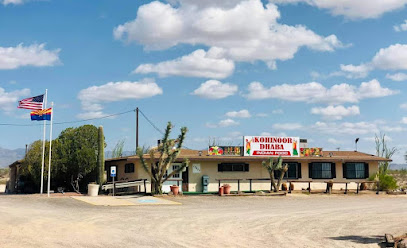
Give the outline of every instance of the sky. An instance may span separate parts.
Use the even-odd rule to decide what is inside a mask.
[[[177,135],[182,126],[189,127],[185,147],[204,150],[213,139],[220,145],[242,145],[244,135],[288,136],[308,139],[308,147],[321,147],[325,150],[355,150],[355,138],[360,138],[357,150],[375,154],[374,135],[386,134],[388,145],[400,149],[393,159],[395,163],[404,163],[403,156],[407,150],[406,138],[407,122],[407,0],[362,0],[358,1],[338,0],[333,1],[317,0],[170,0],[166,1],[102,0],[76,1],[58,0],[0,0],[0,124],[13,124],[0,126],[0,147],[11,149],[21,148],[42,137],[41,122],[30,122],[28,110],[17,109],[18,100],[44,93],[48,88],[48,105],[54,101],[54,122],[73,122],[54,125],[53,137],[57,137],[63,129],[88,124],[103,125],[109,151],[121,140],[125,140],[125,150],[135,150],[135,113],[131,111],[137,107],[162,131],[169,120],[174,124],[173,135]],[[153,146],[162,135],[140,114],[140,145]],[[107,118],[102,117],[128,111],[128,113]]]

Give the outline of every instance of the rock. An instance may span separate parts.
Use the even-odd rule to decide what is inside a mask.
[[[172,196],[173,194],[173,192],[171,190],[169,193],[168,191],[168,196]]]
[[[255,192],[255,195],[265,195],[266,193],[262,191],[259,191]]]
[[[404,239],[402,240],[398,243],[397,248],[407,248],[407,239]]]

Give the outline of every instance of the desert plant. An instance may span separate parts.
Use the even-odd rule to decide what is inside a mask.
[[[177,139],[170,139],[169,137],[171,132],[172,126],[171,122],[168,122],[164,137],[161,144],[155,148],[150,149],[149,154],[149,164],[145,160],[143,151],[142,147],[137,149],[137,155],[139,156],[143,169],[148,173],[151,178],[152,188],[152,194],[162,194],[162,187],[163,183],[169,179],[175,174],[182,172],[189,164],[189,160],[185,159],[181,166],[167,175],[167,170],[177,158],[179,156],[187,131],[186,127],[181,127],[181,133]]]
[[[104,167],[105,161],[104,144],[105,146],[104,140],[104,136],[103,127],[101,126],[99,126],[98,131],[98,149],[97,168],[97,182],[100,186],[101,185],[104,183],[104,173],[105,169]]]
[[[278,192],[280,188],[284,174],[287,172],[288,168],[288,164],[283,164],[283,160],[281,156],[279,156],[276,161],[274,158],[270,157],[268,162],[267,160],[262,162],[263,167],[264,167],[268,170],[272,186],[273,186],[275,192]],[[279,171],[280,173],[277,183],[277,185],[275,181],[274,176],[275,171]]]
[[[378,137],[377,133],[375,136],[376,152],[376,156],[383,157],[389,159],[397,152],[397,148],[393,147],[389,148],[387,144],[387,141],[385,136],[386,135],[381,133]],[[388,171],[389,167],[389,162],[379,162],[379,169],[378,174],[381,175],[386,175]]]
[[[124,139],[120,140],[116,143],[116,144],[113,150],[112,149],[112,153],[111,157],[114,158],[118,158],[123,156],[123,153],[125,141]]]

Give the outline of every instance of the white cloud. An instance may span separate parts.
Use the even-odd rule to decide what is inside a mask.
[[[370,136],[372,137],[364,137],[363,140],[371,142],[375,142],[375,136]],[[385,141],[391,142],[393,139],[390,137],[386,135],[385,137]]]
[[[344,72],[344,75],[349,78],[362,78],[366,77],[371,70],[371,68],[369,65],[363,64],[357,66],[353,65],[345,65],[341,64],[340,67],[342,72]],[[333,76],[336,76],[335,72],[334,74],[330,74]]]
[[[131,99],[139,99],[148,98],[153,96],[160,95],[164,92],[162,90],[153,80],[147,79],[137,82],[131,82],[127,81],[119,82],[110,82],[106,84],[99,86],[92,86],[88,88],[81,90],[78,95],[78,99],[80,100],[82,105],[82,109],[86,111],[86,113],[79,114],[78,118],[85,116],[87,118],[93,118],[105,116],[102,111],[104,107],[103,107],[102,103],[114,102],[126,100]],[[93,117],[89,117],[89,115],[95,116]]]
[[[4,4],[5,6],[10,4],[17,5],[23,4],[25,2],[22,0],[3,0],[2,2],[3,6]]]
[[[400,108],[403,109],[407,110],[407,103],[404,103],[400,105]]]
[[[407,74],[405,73],[396,73],[394,74],[386,74],[386,78],[390,79],[394,81],[406,81],[407,79]]]
[[[266,117],[269,115],[266,113],[259,113],[255,115],[258,117]]]
[[[404,23],[397,25],[393,26],[393,27],[396,32],[407,31],[407,20],[404,20]]]
[[[236,111],[231,111],[226,113],[225,116],[232,118],[250,118],[251,116],[250,112],[246,109],[242,109],[244,110]]]
[[[340,123],[328,122],[330,123],[322,122],[316,122],[315,124],[311,126],[311,129],[315,131],[320,132],[327,133],[333,135],[345,135],[343,134],[350,135],[361,134],[374,133],[378,133],[378,128],[376,124],[375,123],[365,122],[358,122],[354,123],[346,122]]]
[[[382,131],[387,132],[402,132],[406,131],[406,128],[400,126],[396,126],[392,125],[394,126],[384,126],[380,129],[382,129]]]
[[[31,94],[30,89],[25,88],[25,89],[8,92],[3,88],[0,87],[0,110],[2,110],[8,113],[17,108],[17,104],[18,100],[22,100],[22,97],[26,97],[30,95]]]
[[[102,118],[108,116],[108,114],[106,114],[101,111],[91,111],[87,112],[81,113],[76,116],[79,119],[85,119]]]
[[[335,144],[341,144],[342,142],[333,138],[329,138],[327,141],[328,143]]]
[[[321,36],[301,25],[291,26],[278,23],[280,15],[276,5],[269,3],[265,5],[259,0],[221,1],[193,1],[172,1],[173,5],[156,1],[143,5],[137,10],[137,18],[116,27],[113,32],[115,39],[142,44],[147,50],[161,50],[170,48],[179,44],[204,45],[211,48],[217,48],[221,53],[223,58],[239,61],[252,62],[258,60],[264,61],[271,69],[276,69],[276,60],[285,60],[292,59],[298,50],[303,46],[318,51],[332,51],[336,48],[344,46],[334,34],[326,37]]]
[[[233,72],[235,67],[233,62],[234,61],[219,57],[217,50],[213,48],[206,52],[201,49],[195,51],[188,55],[183,56],[174,60],[167,61],[156,64],[142,64],[135,69],[132,73],[139,73],[143,74],[150,73],[158,73],[159,77],[176,76],[197,77],[221,79],[230,76]]]
[[[333,106],[331,105],[324,108],[322,107],[316,107],[311,109],[311,113],[314,114],[321,115],[323,118],[331,120],[340,120],[344,117],[351,116],[359,115],[360,113],[359,107],[355,105],[348,107],[347,108],[341,105],[337,106]]]
[[[321,9],[325,9],[330,11],[332,15],[337,16],[341,15],[346,17],[350,19],[364,19],[375,18],[379,17],[385,13],[394,11],[403,8],[407,2],[406,0],[268,0],[271,2],[284,4],[293,3],[305,3],[310,5]]]
[[[200,87],[195,90],[190,94],[196,95],[203,98],[210,99],[221,99],[236,94],[238,90],[238,86],[233,84],[225,83],[215,80],[208,80],[200,85]]]
[[[236,126],[240,124],[240,123],[232,119],[224,119],[226,120],[221,120],[220,122],[216,124],[210,123],[206,123],[206,127],[211,128],[225,127]]]
[[[407,124],[407,117],[403,117],[401,121],[401,123],[406,124]]]
[[[260,136],[271,136],[271,133],[267,132],[264,132],[260,133]]]
[[[275,109],[277,110],[273,110],[272,113],[273,114],[282,114],[285,112],[281,109]]]
[[[288,84],[277,85],[269,88],[264,87],[260,82],[251,82],[248,87],[248,94],[245,96],[249,99],[257,100],[273,98],[289,101],[313,103],[328,103],[332,104],[353,103],[359,102],[361,100],[367,98],[374,98],[387,96],[397,94],[399,91],[394,91],[387,88],[382,88],[378,80],[374,79],[368,82],[364,82],[358,87],[344,83],[327,88],[321,84],[316,82],[292,85]]]
[[[385,48],[381,48],[375,55],[370,62],[361,64],[356,66],[351,64],[349,65],[341,65],[341,71],[348,77],[353,78],[357,78],[366,77],[370,71],[377,69],[380,70],[407,70],[407,63],[404,62],[407,60],[407,45],[403,44],[395,44]]]
[[[279,130],[298,130],[302,128],[303,126],[299,123],[277,123],[273,125],[273,128]]]
[[[23,46],[23,44],[19,44],[18,46],[14,47],[0,47],[0,70],[7,70],[16,69],[20,67],[27,66],[41,67],[48,66],[52,66],[56,65],[60,63],[59,56],[60,49],[51,51],[45,49],[45,44],[36,44],[28,46]]]

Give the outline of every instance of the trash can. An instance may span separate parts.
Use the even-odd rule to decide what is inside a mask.
[[[98,196],[99,190],[99,185],[97,184],[88,184],[88,196]]]

